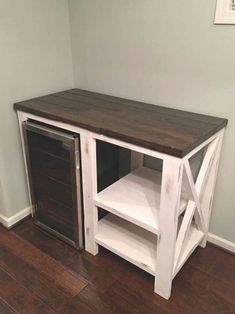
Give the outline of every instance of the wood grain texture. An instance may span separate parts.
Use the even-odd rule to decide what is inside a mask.
[[[210,245],[204,249],[198,248],[174,280],[171,299],[167,301],[153,293],[154,278],[112,253],[104,249],[100,248],[100,254],[95,257],[84,251],[77,251],[65,243],[45,232],[33,224],[32,219],[28,219],[9,231],[4,230],[0,225],[0,237],[5,234],[4,240],[0,244],[0,313],[6,314],[19,313],[67,313],[98,314],[128,313],[191,314],[206,313],[210,314],[235,313],[235,256]],[[37,260],[31,261],[32,248],[42,253],[40,263],[48,265],[48,261],[52,261],[52,265],[56,268],[55,262],[87,281],[87,286],[76,294],[75,289],[63,291],[56,281],[51,280],[39,269]],[[24,257],[18,254],[17,243],[24,243]],[[14,247],[9,245],[8,237],[16,239]]]
[[[227,119],[220,118],[188,112],[169,108],[162,106],[149,104],[78,89],[72,89],[67,91],[57,93],[25,101],[19,102],[14,104],[15,109],[58,121],[70,124],[137,145],[164,153],[179,157],[182,157],[205,140],[227,125]]]
[[[61,289],[52,281],[54,280],[49,280],[44,274],[40,272],[34,267],[30,265],[15,255],[9,250],[1,246],[0,258],[1,260],[0,266],[5,272],[12,274],[10,275],[21,284],[26,285],[28,290],[32,293],[36,294],[49,305],[55,310],[59,310],[67,304],[67,300],[71,297],[71,294]]]
[[[12,309],[17,313],[26,314],[32,313],[36,314],[36,313],[40,314],[43,313],[47,314],[51,314],[55,313],[51,308],[38,297],[28,291],[25,287],[21,285],[9,275],[5,272],[0,269],[0,298],[4,301],[6,309],[6,303],[8,306],[7,310]]]
[[[8,314],[12,314],[17,313],[3,300],[0,296],[0,313]]]
[[[29,265],[29,267],[33,267],[45,277],[49,281],[54,283],[60,290],[73,296],[80,292],[87,284],[86,280],[66,267],[49,256],[45,254],[29,243],[18,237],[17,235],[9,233],[6,229],[0,228],[0,246],[8,250],[9,251],[13,251],[16,256]],[[4,264],[2,259],[1,263],[2,267],[7,269],[9,266],[8,262]]]

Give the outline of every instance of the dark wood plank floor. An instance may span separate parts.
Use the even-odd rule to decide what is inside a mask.
[[[212,314],[235,313],[235,256],[210,245],[205,249],[198,248],[185,266],[174,280],[171,300],[167,301],[153,293],[153,277],[104,249],[101,249],[99,255],[95,257],[85,252],[78,252],[66,244],[42,231],[32,223],[32,219],[28,219],[9,231],[0,226],[0,314],[23,313],[29,314],[34,313],[77,313],[81,314],[86,313],[175,313],[199,313]]]

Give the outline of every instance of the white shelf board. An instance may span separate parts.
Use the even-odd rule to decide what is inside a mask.
[[[94,201],[96,206],[100,207],[135,224],[143,228],[156,234],[159,234],[158,217],[160,203],[161,181],[161,173],[155,170],[146,167],[142,167],[135,170],[97,194]],[[186,206],[186,202],[182,200],[180,207],[180,214]]]
[[[157,247],[157,236],[154,234],[135,225],[112,214],[109,214],[99,221],[98,226],[98,232],[95,238],[96,242],[107,249],[118,255],[142,269],[151,274],[155,276],[155,266]]]
[[[189,257],[200,243],[202,240],[204,235],[203,232],[197,229],[196,228],[194,224],[192,224],[189,229],[188,234],[186,238],[187,243],[183,252],[181,256],[177,267],[175,271],[174,276],[177,274]]]

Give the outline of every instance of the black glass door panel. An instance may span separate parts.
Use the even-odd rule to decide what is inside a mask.
[[[72,240],[75,241],[75,234],[74,230],[75,226],[73,212],[72,208],[68,207],[54,199],[42,195],[41,197],[38,197],[37,208],[37,218],[39,222],[43,223],[50,228]]]
[[[61,237],[65,240],[78,248],[82,248],[83,236],[81,198],[81,187],[76,188],[80,181],[80,169],[76,166],[79,147],[79,138],[71,134],[59,131],[43,125],[38,125],[33,122],[25,122],[23,125],[26,152],[30,182],[31,195],[33,206],[33,215],[36,222],[45,229]]]
[[[31,162],[31,166],[34,177],[38,174],[43,173],[44,175],[53,179],[61,182],[65,184],[71,185],[70,161],[66,160],[60,159],[38,149],[30,149]]]
[[[73,206],[73,200],[71,190],[71,186],[58,181],[53,179],[54,178],[49,177],[43,173],[37,173],[34,172],[32,176],[33,177],[34,185],[34,190],[36,194],[37,192],[37,197],[39,198],[43,196],[47,196],[52,198],[65,205],[72,208]]]

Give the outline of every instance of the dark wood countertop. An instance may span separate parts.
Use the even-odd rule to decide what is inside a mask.
[[[228,120],[226,119],[193,113],[161,106],[148,104],[78,89],[73,89],[65,91],[20,102],[14,104],[15,109],[58,121],[70,124],[137,145],[154,150],[175,156],[180,157],[184,156],[201,143],[226,126]]]

